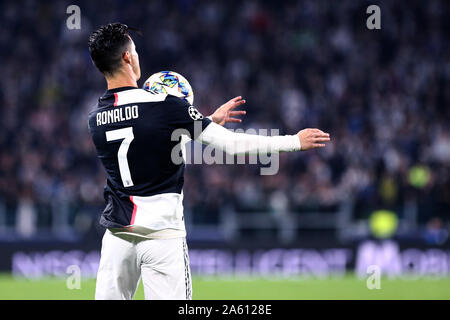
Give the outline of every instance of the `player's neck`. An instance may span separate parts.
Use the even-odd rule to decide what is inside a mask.
[[[137,85],[137,81],[134,75],[135,74],[124,73],[120,72],[115,75],[116,76],[110,77],[106,77],[107,87],[108,90],[114,89],[122,87],[138,87]]]

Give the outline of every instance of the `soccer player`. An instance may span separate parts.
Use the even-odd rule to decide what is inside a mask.
[[[192,106],[183,99],[165,94],[157,94],[138,88],[137,82],[141,74],[138,55],[127,26],[118,22],[101,27],[90,36],[89,49],[92,61],[106,79],[107,91],[98,101],[98,106],[89,114],[89,129],[99,157],[108,175],[104,191],[106,206],[100,218],[100,224],[106,228],[102,242],[101,257],[97,278],[95,299],[132,299],[142,277],[146,299],[191,299],[192,291],[182,203],[184,163],[177,164],[172,161],[172,152],[179,142],[171,139],[173,131],[183,128],[193,139],[222,150],[230,154],[257,152],[256,146],[274,152],[306,150],[325,146],[325,142],[330,140],[329,135],[317,129],[305,129],[294,135],[272,137],[234,133],[222,127],[225,122],[241,122],[234,116],[243,115],[245,111],[232,111],[246,101],[236,97],[220,107],[209,117],[204,117]]]

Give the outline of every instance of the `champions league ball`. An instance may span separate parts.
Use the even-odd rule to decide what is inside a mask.
[[[150,76],[145,82],[143,86],[145,90],[157,93],[163,93],[168,94],[179,97],[184,99],[192,105],[194,97],[192,89],[188,81],[181,75],[175,72],[171,71],[161,71]]]

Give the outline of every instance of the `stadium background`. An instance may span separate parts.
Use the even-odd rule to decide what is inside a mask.
[[[195,96],[194,105],[205,115],[232,97],[242,95],[247,101],[244,122],[228,128],[279,129],[281,134],[292,134],[305,127],[317,127],[331,133],[333,141],[322,151],[281,155],[278,175],[259,176],[259,165],[187,165],[185,181],[185,213],[194,282],[194,298],[450,298],[450,247],[448,236],[450,225],[450,49],[450,7],[448,1],[199,1],[0,1],[2,76],[0,80],[0,269],[0,298],[91,298],[102,233],[97,221],[103,206],[102,192],[105,179],[87,130],[87,115],[105,89],[104,78],[93,68],[86,45],[89,34],[101,24],[117,21],[142,29],[143,37],[134,36],[143,74],[139,86],[154,72],[171,69],[184,75],[191,83]],[[366,267],[376,263],[387,277],[380,291],[366,289]],[[73,263],[82,267],[82,290],[68,290],[65,286],[66,268]],[[381,6],[381,30],[366,29],[367,7],[373,3]],[[73,3],[81,8],[81,30],[68,30],[66,8]]]

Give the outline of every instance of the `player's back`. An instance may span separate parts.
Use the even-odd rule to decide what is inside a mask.
[[[172,153],[179,141],[173,141],[172,136],[175,129],[186,129],[192,137],[194,133],[194,124],[197,120],[204,129],[209,123],[209,119],[192,117],[189,109],[193,107],[180,98],[164,94],[156,94],[133,87],[123,87],[107,91],[99,100],[98,107],[89,114],[89,127],[98,155],[107,173],[107,182],[105,188],[105,199],[107,204],[100,221],[103,226],[119,228],[131,225],[144,226],[152,230],[172,229],[185,230],[182,215],[182,195],[184,163],[175,163],[172,159]]]

